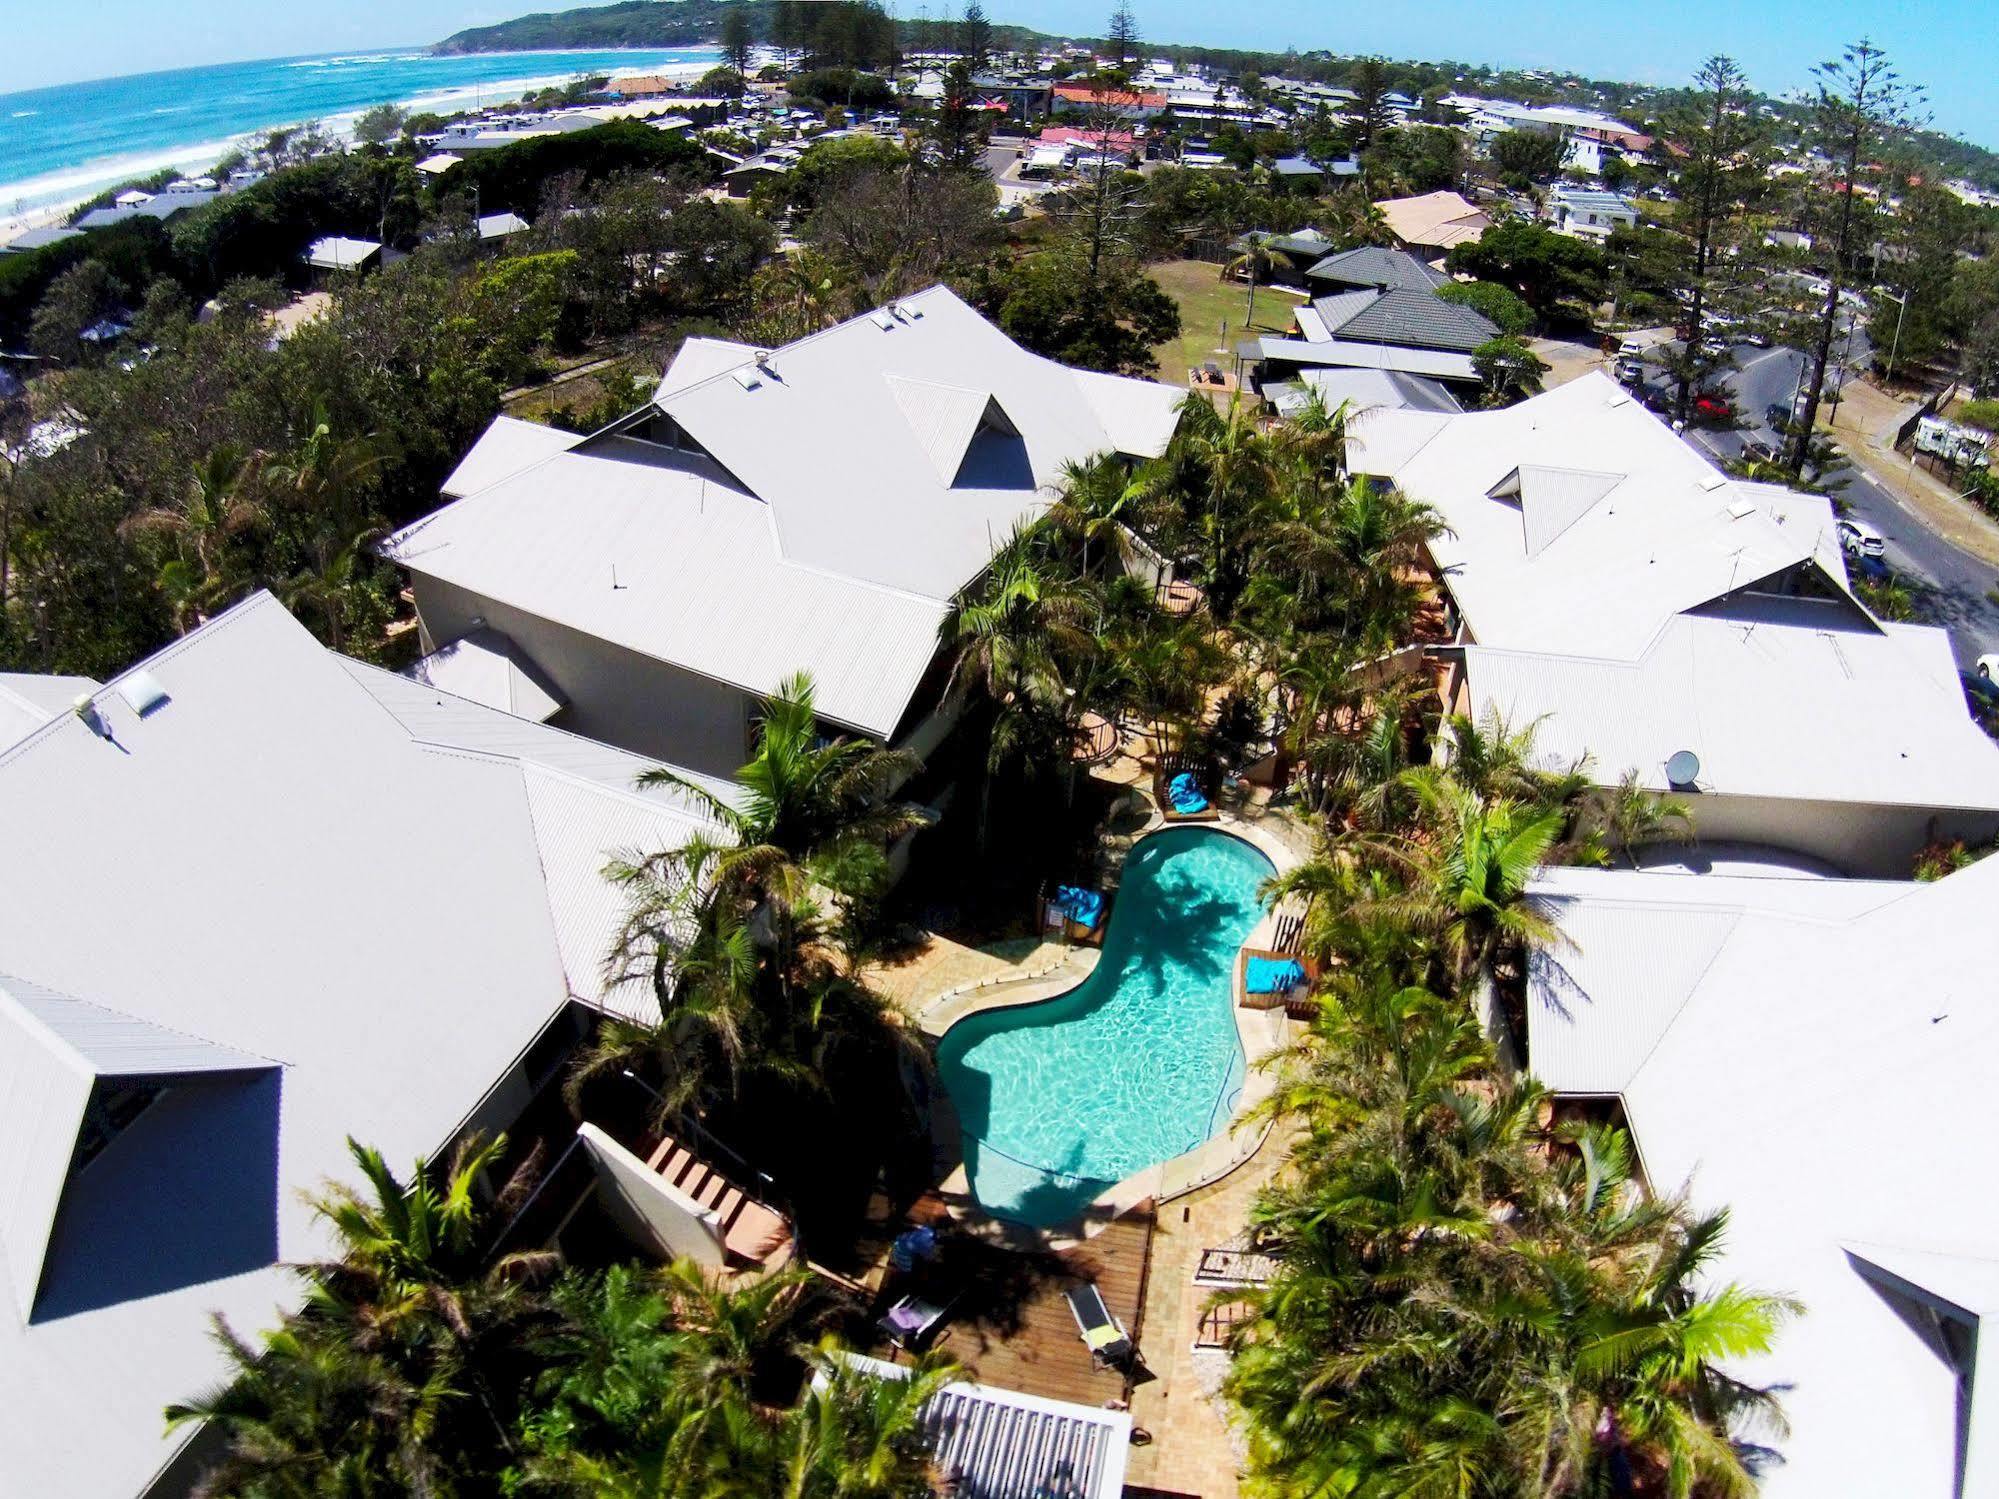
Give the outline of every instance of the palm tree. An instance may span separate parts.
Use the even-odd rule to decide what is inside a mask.
[[[894,790],[919,767],[914,757],[866,739],[822,736],[811,676],[801,672],[786,679],[761,705],[756,752],[737,774],[740,796],[726,801],[705,785],[663,766],[640,776],[640,787],[670,787],[697,804],[730,835],[726,846],[697,839],[683,849],[650,857],[629,867],[655,877],[662,871],[685,873],[696,866],[751,909],[768,904],[787,912],[805,908],[815,886],[847,897],[864,893],[879,878],[879,854],[893,841],[928,824],[928,814],[914,804],[893,799]],[[626,875],[627,883],[643,883],[639,875]]]
[[[1237,395],[1224,415],[1205,397],[1193,392],[1180,404],[1181,420],[1158,481],[1169,492],[1177,492],[1198,532],[1204,533],[1210,560],[1209,603],[1225,618],[1248,572],[1244,545],[1251,518],[1279,482],[1280,462],[1274,440],[1260,429]]]
[[[1052,529],[1075,536],[1081,546],[1080,574],[1087,578],[1091,572],[1090,546],[1107,542],[1107,553],[1127,562],[1133,550],[1131,526],[1138,508],[1150,495],[1153,485],[1145,471],[1128,472],[1123,459],[1106,453],[1085,461],[1070,461],[1064,464],[1058,497],[1047,518]]]
[[[1254,324],[1255,296],[1260,274],[1266,282],[1281,263],[1280,258],[1268,248],[1262,237],[1253,234],[1245,238],[1245,249],[1231,258],[1223,268],[1223,280],[1239,278],[1247,282],[1244,329]]]
[[[179,504],[142,509],[124,522],[120,531],[129,536],[158,535],[173,539],[176,553],[161,563],[157,579],[181,635],[198,625],[226,599],[241,575],[233,552],[237,539],[263,522],[264,509],[251,493],[259,476],[260,456],[234,443],[217,446],[195,467],[187,490]]]
[[[348,1142],[368,1190],[333,1184],[313,1200],[314,1211],[335,1231],[337,1256],[293,1267],[307,1287],[307,1305],[253,1346],[218,1322],[217,1335],[233,1371],[227,1385],[167,1410],[170,1424],[206,1420],[223,1434],[224,1446],[201,1491],[216,1494],[399,1491],[449,1493],[458,1475],[497,1472],[513,1451],[510,1398],[522,1348],[542,1309],[533,1282],[554,1267],[554,1256],[537,1251],[491,1258],[490,1218],[522,1199],[535,1162],[525,1161],[488,1212],[478,1205],[478,1184],[505,1152],[505,1138],[462,1141],[445,1173],[435,1176],[421,1160],[407,1181],[397,1177],[376,1150]]]
[[[1442,941],[1459,985],[1489,978],[1502,948],[1554,944],[1560,935],[1525,899],[1526,884],[1561,834],[1567,817],[1563,810],[1501,799],[1490,802],[1447,778],[1417,783],[1434,836],[1409,840],[1405,846],[1415,880],[1399,908],[1416,927],[1434,932]]]

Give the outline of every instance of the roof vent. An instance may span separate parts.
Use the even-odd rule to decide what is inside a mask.
[[[1675,752],[1666,760],[1664,768],[1669,785],[1674,791],[1687,791],[1697,789],[1696,785],[1701,769],[1700,759],[1694,751],[1684,749]]]
[[[116,686],[119,695],[133,711],[143,718],[169,701],[169,695],[163,685],[148,671],[136,670],[121,678]]]
[[[1728,514],[1734,519],[1739,520],[1744,519],[1755,513],[1757,508],[1754,503],[1746,499],[1737,499],[1728,506]]]
[[[879,309],[870,314],[870,320],[880,329],[887,331],[892,330],[896,324],[896,317],[886,309]]]
[[[1714,473],[1700,480],[1700,487],[1707,492],[1713,492],[1729,482],[1728,476],[1720,473]]]
[[[752,391],[760,387],[761,382],[757,375],[761,365],[740,367],[732,371],[732,377],[745,391]]]
[[[72,704],[75,715],[92,733],[101,738],[109,738],[109,729],[90,694],[86,693],[77,695]]]

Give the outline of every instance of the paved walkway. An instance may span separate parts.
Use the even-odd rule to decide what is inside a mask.
[[[1144,1353],[1156,1380],[1135,1387],[1130,1400],[1135,1424],[1152,1435],[1152,1443],[1132,1449],[1127,1481],[1135,1485],[1207,1499],[1237,1499],[1242,1458],[1239,1440],[1225,1420],[1218,1390],[1228,1357],[1217,1350],[1194,1350],[1196,1327],[1212,1291],[1192,1283],[1203,1249],[1223,1245],[1244,1230],[1255,1195],[1278,1173],[1288,1153],[1274,1137],[1245,1165],[1221,1181],[1161,1207],[1153,1236],[1144,1310]]]

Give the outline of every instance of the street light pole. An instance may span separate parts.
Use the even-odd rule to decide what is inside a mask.
[[[1896,297],[1893,293],[1882,290],[1882,294],[1897,302],[1898,314],[1895,333],[1891,345],[1891,352],[1883,383],[1892,384],[1893,373],[1899,348],[1899,342],[1906,314],[1907,296]]]

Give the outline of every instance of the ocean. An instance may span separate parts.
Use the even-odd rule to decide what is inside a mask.
[[[0,95],[0,219],[80,201],[118,182],[167,169],[205,169],[241,139],[273,128],[316,120],[337,131],[373,104],[391,102],[448,112],[505,100],[582,75],[707,65],[720,60],[713,49],[520,52],[433,57],[413,48],[228,64],[99,80]]]

